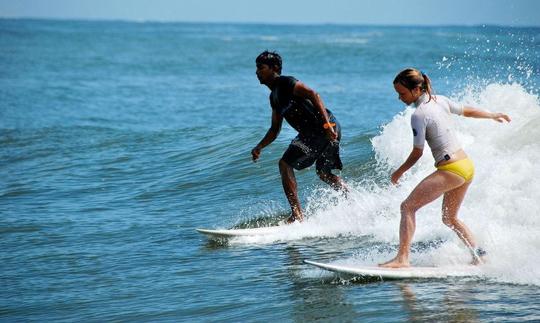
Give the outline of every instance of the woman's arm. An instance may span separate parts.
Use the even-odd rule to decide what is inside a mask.
[[[478,109],[468,106],[464,106],[463,111],[463,116],[468,117],[477,118],[492,119],[498,122],[502,122],[505,121],[510,122],[511,120],[509,116],[505,114],[501,113],[494,113]]]
[[[409,169],[419,160],[423,153],[423,149],[417,148],[418,147],[413,147],[413,149],[407,159],[391,176],[391,181],[393,184],[397,184],[400,177]]]

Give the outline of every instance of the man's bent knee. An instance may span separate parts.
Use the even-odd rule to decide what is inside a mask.
[[[292,168],[292,166],[288,164],[285,160],[281,159],[280,158],[278,165],[279,165],[279,169],[282,170],[287,170]]]
[[[320,179],[324,181],[328,181],[330,179],[334,176],[332,173],[324,171],[318,170],[317,169],[317,174]]]

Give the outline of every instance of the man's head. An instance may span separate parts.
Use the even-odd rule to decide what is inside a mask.
[[[282,61],[281,56],[277,53],[266,50],[257,56],[256,61],[256,65],[264,64],[268,65],[273,70],[280,75],[281,75],[282,65]]]

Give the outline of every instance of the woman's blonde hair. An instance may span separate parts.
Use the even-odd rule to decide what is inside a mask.
[[[429,95],[428,103],[432,99],[432,95],[433,91],[429,77],[425,74],[418,70],[413,68],[407,68],[399,73],[394,79],[393,84],[400,84],[411,91],[415,88],[419,87],[421,90]]]

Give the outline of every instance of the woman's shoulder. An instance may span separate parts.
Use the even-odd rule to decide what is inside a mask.
[[[435,102],[440,101],[445,102],[449,100],[449,98],[447,96],[439,94],[432,96]]]
[[[457,101],[455,101],[446,96],[442,95],[441,95],[432,96],[435,98],[435,102],[439,104],[439,105],[450,106],[458,104]]]
[[[424,109],[426,105],[427,104],[423,104],[414,109],[414,110],[411,116],[411,120],[415,120],[418,121],[425,118],[426,116],[426,110]]]
[[[444,95],[434,95],[433,98],[435,98],[435,102],[440,103],[438,104],[442,104],[449,105],[455,104],[459,101],[456,101]]]

